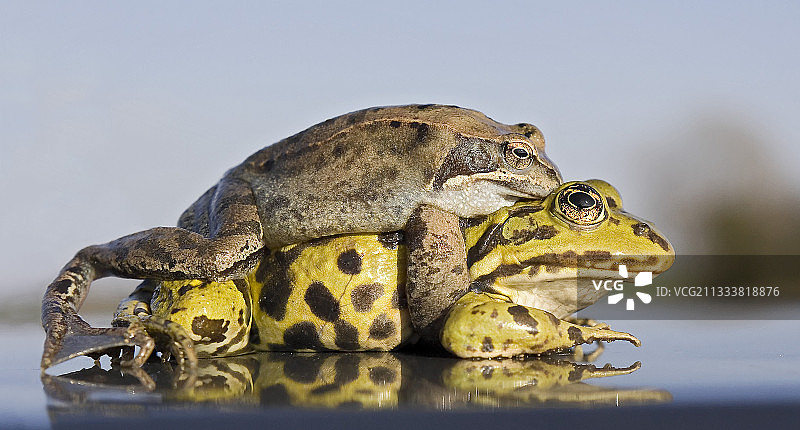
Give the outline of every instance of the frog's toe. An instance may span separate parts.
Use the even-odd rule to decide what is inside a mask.
[[[180,324],[148,315],[135,317],[119,318],[113,323],[118,324],[128,324],[128,327],[135,327],[139,330],[146,331],[147,335],[153,340],[153,344],[148,352],[144,354],[144,346],[140,349],[139,353],[133,358],[130,353],[121,357],[119,364],[124,367],[140,367],[147,359],[153,350],[161,352],[162,361],[167,361],[173,357],[179,365],[193,368],[197,367],[197,356],[193,342],[189,334]]]
[[[569,336],[574,339],[578,343],[591,343],[597,341],[602,341],[609,342],[621,340],[627,341],[637,347],[641,346],[641,341],[636,337],[629,333],[612,330],[608,328],[598,328],[590,327],[574,326],[569,328]]]

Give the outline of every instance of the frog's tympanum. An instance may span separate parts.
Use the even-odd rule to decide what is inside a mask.
[[[486,216],[461,219],[470,287],[443,314],[434,341],[458,357],[486,358],[545,353],[595,341],[626,340],[638,345],[640,341],[630,334],[614,331],[604,325],[586,326],[562,320],[599,299],[607,291],[577,282],[578,278],[607,279],[618,278],[618,264],[625,263],[630,271],[661,273],[670,266],[675,256],[669,243],[650,224],[623,212],[621,197],[611,185],[599,180],[566,183],[543,199],[525,200]],[[116,317],[118,321],[153,319],[170,323],[168,335],[171,340],[192,338],[196,355],[203,357],[238,354],[253,349],[279,351],[337,351],[390,350],[417,339],[419,333],[413,324],[414,303],[406,300],[407,246],[412,246],[404,232],[377,234],[352,234],[326,237],[273,249],[246,279],[218,282],[192,280],[144,283],[120,305]]]
[[[465,295],[470,284],[465,243],[458,219],[490,214],[519,200],[547,195],[561,183],[560,173],[544,152],[544,140],[538,129],[530,124],[504,125],[476,111],[451,106],[414,105],[368,109],[336,117],[260,150],[232,169],[180,216],[178,227],[159,227],[125,236],[108,243],[81,249],[47,288],[42,305],[42,320],[46,333],[41,369],[78,355],[97,355],[138,345],[141,351],[126,364],[140,365],[164,335],[168,337],[178,360],[194,360],[194,350],[184,331],[199,333],[198,343],[217,344],[220,354],[235,352],[235,345],[247,344],[248,330],[232,332],[234,325],[250,326],[250,315],[246,310],[252,295],[256,325],[263,336],[253,343],[264,348],[276,343],[292,349],[322,348],[329,344],[327,331],[333,331],[341,349],[373,348],[367,336],[393,340],[401,329],[389,308],[367,323],[371,312],[387,304],[377,285],[342,290],[364,299],[360,302],[338,294],[331,281],[307,284],[293,278],[303,257],[294,255],[308,245],[294,246],[294,253],[283,247],[333,235],[404,231],[407,253],[404,257],[405,297],[398,296],[397,307],[407,311],[415,331],[430,339],[438,337],[439,325],[454,302]],[[154,318],[119,318],[115,328],[92,328],[77,315],[93,280],[107,276],[147,279],[151,285],[159,281],[202,280],[198,285],[187,283],[172,294],[175,301],[211,282],[229,282],[243,299],[242,314],[223,318],[202,312],[185,328]],[[355,249],[336,258],[344,275],[360,276],[357,271],[379,265]],[[279,337],[274,333],[280,325],[304,311],[292,307],[301,299],[313,318],[286,328]],[[272,267],[282,262],[290,282],[259,283],[281,275]],[[159,309],[169,301],[168,293],[154,297],[154,308]],[[391,297],[393,286],[380,286]],[[218,291],[217,300],[233,295]],[[303,298],[295,297],[301,287]],[[370,324],[366,331],[357,326]]]

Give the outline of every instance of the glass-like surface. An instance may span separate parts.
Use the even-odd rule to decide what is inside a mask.
[[[741,411],[756,410],[780,418],[782,413],[800,408],[800,371],[796,365],[800,356],[797,336],[799,320],[739,321],[645,321],[623,320],[610,322],[613,328],[636,334],[644,344],[638,349],[626,343],[608,343],[596,358],[564,355],[520,360],[466,360],[420,353],[266,353],[202,361],[197,373],[182,372],[177,367],[153,362],[138,372],[122,373],[102,361],[99,368],[89,359],[81,358],[59,365],[40,378],[38,366],[44,336],[36,324],[4,324],[1,333],[4,366],[0,372],[2,419],[4,424],[60,427],[123,420],[139,423],[153,419],[195,424],[196,429],[219,422],[245,422],[283,417],[296,425],[305,422],[335,423],[368,422],[385,415],[395,422],[412,423],[416,416],[453,423],[466,418],[496,422],[527,417],[551,420],[598,416],[622,410],[635,414],[646,409],[649,417],[663,413],[667,418],[709,409],[740,411],[720,416],[720,420],[736,420]]]

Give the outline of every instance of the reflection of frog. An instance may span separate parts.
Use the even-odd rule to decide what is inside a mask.
[[[599,299],[605,290],[577,289],[576,277],[609,278],[617,276],[617,264],[623,261],[632,272],[649,271],[658,274],[669,268],[675,256],[670,245],[651,225],[624,212],[616,189],[601,180],[566,183],[543,200],[523,201],[485,217],[462,220],[472,287],[439,320],[440,336],[436,339],[449,351],[461,357],[496,357],[558,350],[598,340],[626,340],[638,345],[639,341],[630,334],[613,331],[604,326],[587,327],[560,320]],[[402,232],[377,235],[345,235],[323,238],[281,248],[270,254],[246,280],[220,283],[196,281],[171,281],[157,285],[145,283],[120,305],[117,318],[167,319],[180,324],[171,328],[180,336],[193,338],[198,356],[231,355],[253,348],[264,350],[389,350],[413,338],[414,330],[409,317],[415,302],[405,301],[405,243]]]
[[[97,355],[119,347],[142,346],[133,363],[140,364],[152,350],[154,333],[172,331],[153,320],[127,320],[121,328],[93,329],[76,314],[94,279],[109,276],[156,280],[199,279],[214,281],[244,280],[270,251],[294,243],[335,234],[381,232],[405,229],[409,235],[408,296],[417,303],[410,314],[414,324],[423,331],[468,288],[463,237],[458,227],[458,218],[486,215],[523,197],[543,196],[561,183],[559,171],[545,155],[542,134],[531,124],[503,125],[478,112],[452,106],[416,105],[362,110],[334,118],[258,151],[228,173],[183,213],[176,228],[161,227],[129,235],[103,245],[91,246],[79,251],[47,289],[42,306],[42,322],[47,333],[41,365],[43,369],[80,354]],[[187,354],[192,354],[190,342],[177,336]],[[220,332],[210,321],[204,330]],[[180,358],[184,350],[174,349]]]
[[[174,372],[175,368],[167,363],[146,363],[142,368],[105,370],[97,366],[56,377],[43,375],[45,390],[53,405],[50,411],[55,418],[62,411],[74,419],[77,403],[80,410],[103,414],[114,413],[117,417],[126,407],[136,416],[141,416],[148,403],[154,403],[161,413],[175,403],[184,415],[193,402],[200,408],[225,408],[260,405],[264,407],[399,409],[478,409],[489,407],[615,406],[660,403],[671,400],[671,395],[662,389],[618,388],[584,383],[588,380],[630,374],[640,368],[640,362],[621,368],[572,362],[565,357],[555,356],[534,357],[524,360],[454,360],[450,358],[396,353],[292,353],[269,352],[233,357],[219,357],[199,361],[197,368],[190,372]],[[114,402],[113,408],[102,403],[105,398]],[[119,387],[125,395],[113,393],[113,387]]]

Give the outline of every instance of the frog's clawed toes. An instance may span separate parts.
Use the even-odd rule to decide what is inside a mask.
[[[148,315],[137,317],[131,317],[115,320],[115,324],[128,324],[128,327],[134,327],[138,330],[145,331],[152,341],[152,345],[148,345],[150,350],[146,351],[143,345],[136,357],[131,357],[131,354],[122,357],[118,364],[124,367],[137,367],[142,366],[154,349],[161,352],[161,357],[164,362],[174,358],[180,366],[195,368],[197,364],[197,358],[193,342],[188,333],[180,324]]]
[[[641,341],[636,337],[629,333],[616,331],[606,328],[593,330],[588,339],[590,341],[601,341],[610,342],[618,340],[622,340],[627,341],[637,347],[641,346]]]

